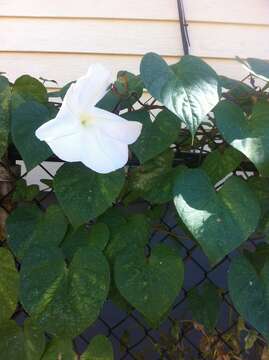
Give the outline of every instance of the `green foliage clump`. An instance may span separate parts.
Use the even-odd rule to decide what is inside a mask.
[[[130,160],[127,167],[108,174],[99,174],[79,163],[63,164],[52,181],[44,181],[48,187],[41,191],[37,185],[28,185],[24,179],[17,180],[11,157],[19,154],[29,172],[44,160],[56,160],[50,148],[35,136],[35,130],[58,113],[60,106],[58,98],[63,98],[70,84],[56,92],[50,94],[40,81],[25,74],[12,84],[4,76],[0,76],[0,140],[1,178],[4,174],[14,188],[13,195],[5,186],[1,191],[5,197],[5,208],[12,211],[8,217],[0,220],[1,234],[5,234],[0,253],[0,303],[0,353],[13,360],[77,359],[71,341],[96,320],[107,298],[126,311],[136,309],[150,326],[158,328],[167,317],[182,287],[184,276],[184,264],[178,244],[179,235],[165,228],[161,220],[164,207],[171,203],[178,223],[189,237],[202,249],[212,268],[233,251],[228,277],[230,300],[242,318],[241,328],[227,335],[226,342],[240,347],[240,337],[245,334],[245,350],[252,348],[257,341],[269,342],[269,252],[267,243],[269,230],[269,63],[258,59],[239,60],[249,69],[250,76],[243,82],[220,76],[199,57],[185,55],[177,64],[169,65],[157,54],[149,53],[142,58],[139,77],[123,70],[98,106],[103,109],[116,113],[131,121],[139,121],[143,126],[141,136],[130,148]],[[188,294],[188,302],[192,315],[193,326],[203,334],[200,350],[210,359],[220,359],[225,350],[217,346],[215,328],[219,318],[222,290],[207,282],[203,287]],[[113,349],[108,339],[100,335],[93,340],[81,359],[113,359]],[[180,334],[185,325],[180,321],[172,327],[170,339],[162,337],[156,351],[162,351],[165,343],[168,354],[182,354]],[[171,241],[167,244],[150,244],[151,234],[156,230],[164,232]],[[19,309],[24,309],[30,317],[20,328],[10,317]],[[47,191],[53,194],[53,201],[45,210],[37,205]],[[255,251],[248,251],[247,239],[260,238],[260,244]],[[130,214],[128,209],[142,199],[145,206],[136,214]],[[45,343],[44,333],[53,339]],[[227,359],[237,359],[230,352]],[[149,98],[144,101],[145,89]],[[211,348],[215,343],[215,353]]]

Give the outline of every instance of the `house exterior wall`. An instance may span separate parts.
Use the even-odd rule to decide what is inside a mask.
[[[60,86],[78,77],[85,72],[91,62],[101,62],[111,68],[114,73],[120,70],[127,70],[138,73],[141,56],[147,52],[154,51],[165,57],[169,63],[176,62],[183,52],[176,0],[53,0],[0,0],[0,71],[6,72],[12,80],[23,73],[33,74],[33,76],[56,80]],[[185,9],[191,45],[191,54],[201,56],[221,74],[240,79],[245,75],[245,71],[234,60],[234,56],[269,58],[269,0],[184,0]]]

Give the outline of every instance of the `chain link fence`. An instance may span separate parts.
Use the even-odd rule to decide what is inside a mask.
[[[104,334],[112,341],[115,353],[115,359],[137,360],[144,359],[150,360],[165,359],[207,359],[212,360],[249,359],[262,359],[262,353],[264,346],[263,340],[256,336],[254,340],[258,339],[250,350],[246,349],[244,338],[240,334],[242,322],[231,302],[227,285],[227,274],[233,253],[226,257],[217,265],[210,267],[208,260],[197,244],[185,235],[179,227],[177,215],[171,204],[166,209],[160,221],[161,227],[153,232],[149,244],[174,242],[179,248],[184,262],[185,270],[185,277],[184,284],[178,296],[170,313],[159,329],[151,329],[136,310],[126,312],[116,306],[108,299],[97,321],[88,329],[74,340],[74,347],[78,354],[82,353],[90,341],[92,337],[98,334]],[[46,162],[30,173],[22,173],[22,168],[16,165],[18,159],[16,153],[1,163],[1,200],[0,223],[4,224],[6,217],[14,205],[11,200],[16,180],[23,178],[31,182],[39,183],[40,178],[52,179],[55,172],[55,163]],[[194,321],[188,305],[188,298],[191,291],[202,286],[207,282],[214,284],[218,289],[221,296],[221,308],[217,325],[213,335],[206,334],[202,325]],[[43,209],[55,200],[52,190],[45,189],[35,201]],[[14,317],[20,324],[26,316],[20,306]],[[250,239],[246,246],[254,249],[259,239]],[[138,207],[143,205],[137,203]]]

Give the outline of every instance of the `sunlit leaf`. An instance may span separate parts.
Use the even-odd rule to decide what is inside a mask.
[[[269,102],[259,102],[255,105],[251,116],[247,117],[239,106],[229,101],[221,101],[215,109],[216,124],[222,135],[227,142],[236,149],[244,154],[257,168],[263,176],[269,176],[269,124],[268,120],[269,114]]]
[[[148,53],[143,57],[140,68],[141,76],[146,88],[154,98],[158,100],[183,121],[194,137],[197,129],[208,113],[212,110],[219,100],[219,80],[217,75],[213,69],[203,61],[197,57],[188,55],[183,57],[180,62],[170,67],[167,64],[159,55],[152,53]]]
[[[254,194],[244,181],[236,177],[229,178],[218,192],[215,191],[210,179],[204,171],[200,169],[187,169],[179,174],[175,182],[174,193],[174,201],[178,214],[191,233],[198,242],[212,263],[216,263],[233,250],[243,243],[255,230],[259,220],[260,214],[260,209],[258,201]]]

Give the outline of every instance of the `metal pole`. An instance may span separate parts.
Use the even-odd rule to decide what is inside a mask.
[[[183,2],[183,0],[177,0],[178,7],[178,11],[180,24],[181,35],[183,46],[184,55],[188,55],[190,52],[190,41],[188,31],[188,24],[186,20]]]

